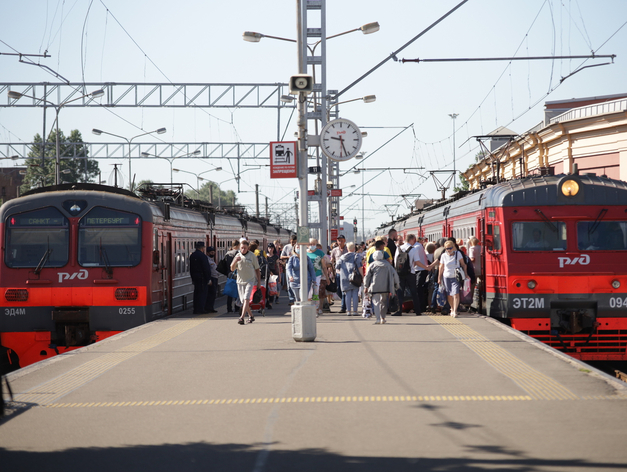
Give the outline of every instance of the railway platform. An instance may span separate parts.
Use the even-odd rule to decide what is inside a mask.
[[[389,317],[386,325],[374,325],[373,320],[332,313],[318,317],[316,342],[298,343],[291,338],[291,320],[286,304],[275,305],[252,324],[238,325],[235,316],[182,314],[144,325],[93,345],[27,367],[9,375],[15,396],[8,415],[0,424],[0,463],[5,471],[70,470],[76,467],[93,471],[318,471],[322,470],[389,471],[627,471],[627,385],[483,316],[465,315],[455,318],[434,315]]]

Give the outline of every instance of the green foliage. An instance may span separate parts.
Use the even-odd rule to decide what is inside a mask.
[[[25,162],[27,169],[21,189],[22,193],[36,187],[54,185],[55,181],[56,149],[56,131],[52,130],[44,146],[44,151],[42,160],[42,139],[40,135],[36,134],[33,141],[36,145],[29,153]],[[96,160],[84,158],[61,158],[60,163],[60,183],[67,182],[93,182],[99,174],[99,166]],[[70,135],[67,139],[61,130],[59,131],[60,151],[61,156],[72,154],[71,147],[65,143],[82,143],[76,147],[75,156],[86,156],[88,151],[83,144],[81,133],[77,130],[72,130]]]
[[[199,193],[194,190],[189,192],[188,196],[192,198],[202,200],[208,202],[212,202],[216,208],[219,204],[222,207],[231,207],[237,205],[237,197],[234,191],[224,191],[220,189],[218,184],[209,180],[201,186]],[[211,200],[211,193],[213,194],[213,201]]]
[[[463,173],[460,172],[458,175],[459,179],[459,185],[453,189],[455,193],[462,191],[466,191],[470,189],[469,183],[465,177]]]

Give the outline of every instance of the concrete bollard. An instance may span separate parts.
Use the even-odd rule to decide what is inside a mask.
[[[316,323],[317,307],[309,303],[303,304],[296,304],[292,306],[292,335],[294,340],[300,342],[310,342],[315,340],[317,334],[316,327]]]

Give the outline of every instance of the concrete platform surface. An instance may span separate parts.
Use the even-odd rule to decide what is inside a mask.
[[[6,419],[0,421],[0,467],[2,471],[110,470],[191,471],[317,471],[325,470],[390,471],[596,471],[627,470],[627,386],[493,321],[480,316],[415,316],[389,317],[386,325],[373,325],[373,320],[331,313],[318,317],[316,342],[298,343],[291,338],[291,319],[282,303],[251,324],[238,325],[234,316],[182,315],[148,324],[90,346],[22,369],[9,376],[16,396]]]

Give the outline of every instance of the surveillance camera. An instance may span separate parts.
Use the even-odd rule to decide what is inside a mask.
[[[290,90],[290,94],[296,94],[303,93],[308,94],[313,91],[314,82],[313,77],[305,74],[299,74],[291,77],[289,82]]]

